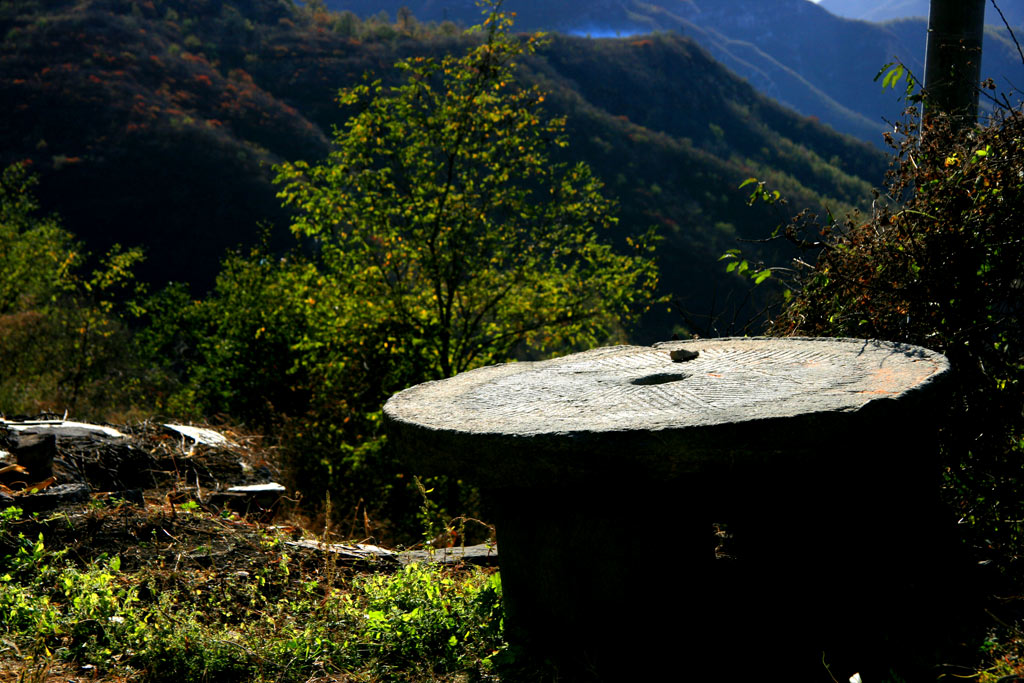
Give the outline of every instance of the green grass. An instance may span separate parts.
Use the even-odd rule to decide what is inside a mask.
[[[106,680],[173,681],[297,681],[321,680],[382,681],[474,681],[494,679],[495,658],[505,651],[501,630],[501,587],[498,573],[472,568],[451,569],[428,564],[410,564],[391,572],[338,569],[325,560],[317,572],[309,573],[286,553],[282,540],[269,534],[261,542],[276,561],[263,563],[251,572],[232,569],[184,572],[165,566],[146,566],[132,572],[123,571],[119,557],[102,556],[83,564],[72,563],[64,551],[48,549],[43,535],[31,539],[15,529],[22,512],[12,507],[0,515],[0,649],[17,653],[23,662],[73,662],[76,666],[89,665]]]

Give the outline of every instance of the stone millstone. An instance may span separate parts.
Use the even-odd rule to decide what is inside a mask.
[[[703,470],[721,463],[723,450],[729,450],[731,461],[745,456],[765,458],[782,448],[792,457],[794,434],[803,446],[834,437],[844,426],[860,422],[873,405],[885,405],[885,414],[893,414],[894,402],[910,403],[949,368],[942,355],[918,347],[885,342],[845,339],[729,338],[663,343],[650,347],[622,346],[601,348],[547,361],[504,364],[477,369],[451,378],[419,385],[394,395],[384,407],[391,438],[413,465],[432,471],[474,477],[482,483],[529,483],[527,479],[569,476],[603,464],[621,467],[625,459],[657,475]]]

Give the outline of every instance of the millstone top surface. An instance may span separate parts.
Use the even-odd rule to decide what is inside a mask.
[[[428,429],[467,434],[533,435],[584,432],[614,432],[677,429],[824,412],[857,410],[871,401],[893,399],[924,387],[949,368],[944,356],[919,347],[883,342],[845,339],[737,338],[660,343],[652,347],[622,346],[601,348],[547,361],[504,364],[477,369],[447,379],[418,385],[393,396],[385,406],[385,415],[392,420]]]

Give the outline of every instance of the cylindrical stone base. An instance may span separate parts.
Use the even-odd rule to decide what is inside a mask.
[[[889,664],[914,642],[927,643],[936,626],[927,604],[933,593],[926,584],[943,573],[933,557],[938,526],[936,482],[925,461],[934,455],[934,440],[917,432],[879,445],[875,428],[888,432],[909,415],[895,414],[872,426],[836,435],[832,452],[822,456],[820,439],[802,435],[815,445],[793,445],[790,466],[748,466],[741,470],[684,476],[674,481],[642,483],[623,476],[617,483],[584,481],[552,487],[508,488],[484,491],[497,529],[508,639],[536,656],[557,662],[570,680],[612,680],[655,675],[667,666],[682,666],[689,676],[721,676],[723,666],[782,671],[800,681],[831,680],[825,664],[850,674]],[[715,537],[715,529],[727,531],[727,538]]]

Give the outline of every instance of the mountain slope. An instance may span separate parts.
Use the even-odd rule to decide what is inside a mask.
[[[139,3],[123,0],[71,0],[0,13],[0,97],[17,105],[0,110],[0,163],[28,159],[42,175],[41,191],[47,207],[64,215],[67,225],[97,251],[115,242],[147,245],[150,256],[144,275],[151,281],[188,280],[201,289],[209,285],[226,248],[255,241],[262,221],[278,244],[289,244],[286,216],[276,201],[271,164],[283,159],[320,159],[327,152],[329,131],[345,117],[333,101],[338,87],[356,83],[366,71],[389,80],[397,77],[391,65],[401,56],[463,50],[466,40],[449,26],[398,25],[294,8],[275,0],[164,0]],[[751,175],[767,178],[799,207],[828,205],[837,211],[866,200],[885,169],[882,155],[763,98],[687,38],[668,34],[645,39],[596,41],[558,36],[522,69],[523,80],[548,89],[551,115],[568,114],[572,158],[588,160],[621,203],[619,241],[656,223],[663,230],[663,278],[666,290],[704,301],[712,290],[728,291],[740,283],[724,275],[716,258],[739,237],[760,238],[780,219],[766,207],[748,208],[738,184]]]

